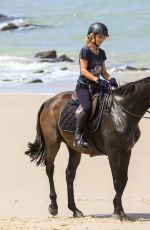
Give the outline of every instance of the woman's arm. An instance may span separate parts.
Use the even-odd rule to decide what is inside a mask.
[[[88,63],[89,62],[83,59],[80,59],[80,71],[82,75],[86,77],[86,78],[95,82],[98,83],[97,80],[97,78],[87,70]]]
[[[110,80],[111,78],[106,69],[105,63],[104,61],[102,67],[101,76],[106,80]]]

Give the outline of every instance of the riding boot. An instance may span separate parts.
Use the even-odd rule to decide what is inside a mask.
[[[76,127],[74,139],[74,145],[81,148],[88,148],[88,142],[84,140],[83,139],[83,133],[85,126],[85,125],[87,121],[89,116],[88,113],[87,113],[83,111],[81,111],[77,119],[76,123]]]

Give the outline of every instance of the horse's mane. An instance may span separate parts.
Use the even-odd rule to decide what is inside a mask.
[[[130,95],[138,91],[143,88],[146,84],[150,84],[150,77],[146,77],[148,78],[144,78],[144,79],[133,82],[131,82],[121,86],[114,90],[114,94],[117,95],[125,96]]]

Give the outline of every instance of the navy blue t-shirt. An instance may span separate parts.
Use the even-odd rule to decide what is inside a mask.
[[[87,70],[93,74],[94,76],[99,77],[101,75],[101,71],[103,62],[107,59],[105,53],[105,51],[100,48],[99,49],[99,53],[97,55],[92,52],[89,48],[88,46],[84,46],[81,50],[79,55],[79,59],[82,59],[87,61],[88,63]],[[79,79],[86,82],[89,81],[87,82],[92,82],[92,81],[88,79],[84,76],[81,74],[80,73]]]

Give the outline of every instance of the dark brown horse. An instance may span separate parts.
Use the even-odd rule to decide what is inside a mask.
[[[37,165],[44,163],[46,166],[46,171],[50,185],[50,195],[51,203],[49,206],[49,213],[56,216],[58,212],[57,200],[56,202],[57,196],[55,190],[53,178],[54,170],[54,161],[60,147],[61,141],[65,143],[69,152],[69,162],[66,171],[66,175],[68,195],[68,207],[73,213],[73,217],[82,217],[83,215],[81,211],[77,209],[74,198],[73,184],[75,177],[77,168],[80,162],[81,157],[81,153],[100,155],[108,155],[108,157],[112,173],[114,187],[116,194],[113,201],[114,205],[114,216],[121,219],[128,218],[124,212],[121,198],[128,179],[128,167],[130,159],[131,151],[134,145],[140,137],[140,130],[138,124],[140,120],[146,112],[150,106],[150,77],[145,78],[145,79],[129,83],[114,90],[112,96],[112,102],[110,112],[104,112],[100,126],[95,133],[88,134],[87,138],[90,146],[88,149],[80,149],[73,146],[74,133],[61,131],[58,125],[58,121],[61,113],[65,105],[71,97],[72,92],[64,92],[57,95],[45,102],[41,107],[38,114],[37,123],[37,133],[34,143],[29,143],[29,148],[26,154],[30,156],[32,161],[37,161]]]

